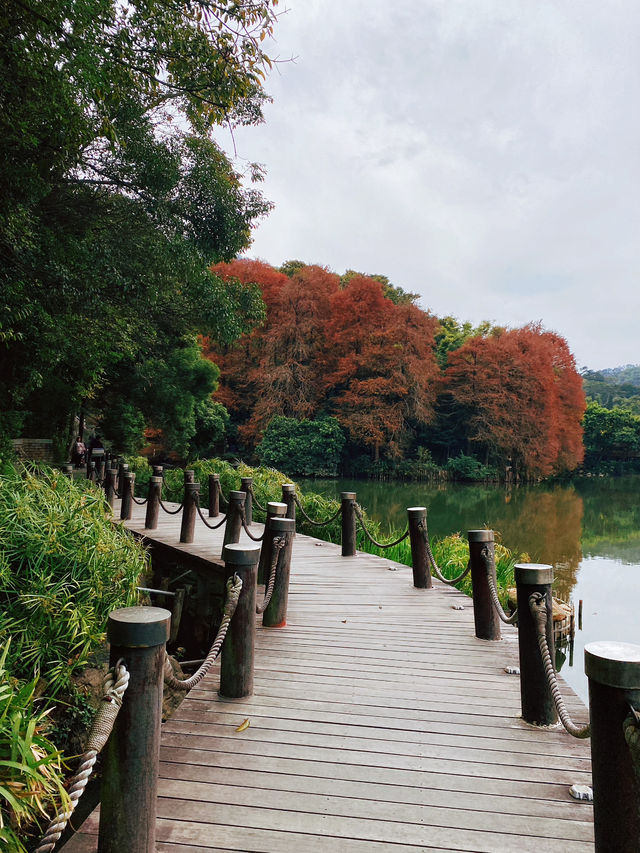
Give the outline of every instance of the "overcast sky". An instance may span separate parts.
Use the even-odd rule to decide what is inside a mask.
[[[276,208],[257,228],[250,255],[278,265],[288,258],[322,264],[341,274],[348,268],[387,275],[393,283],[421,295],[420,305],[437,315],[516,326],[537,320],[566,337],[579,365],[595,369],[639,362],[640,288],[637,283],[640,258],[640,65],[639,61],[640,5],[636,0],[286,0],[280,2],[287,11],[278,22],[270,54],[285,60],[266,82],[274,102],[265,109],[265,125],[236,132],[237,156],[266,165],[265,193]]]

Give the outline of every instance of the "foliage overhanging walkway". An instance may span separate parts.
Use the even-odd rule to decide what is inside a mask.
[[[566,734],[562,728],[540,731],[521,722],[518,678],[505,674],[505,666],[517,664],[516,630],[508,626],[500,643],[475,639],[471,599],[435,580],[433,590],[413,589],[410,568],[367,554],[341,559],[339,547],[298,534],[294,544],[287,628],[257,630],[255,695],[233,702],[218,698],[218,666],[191,693],[163,729],[158,808],[158,853],[200,853],[226,850],[289,853],[417,853],[422,850],[586,853],[593,850],[592,807],[569,797],[570,785],[590,783],[589,745]],[[65,848],[65,853],[87,853],[96,849],[97,815],[93,815]],[[194,546],[178,546],[219,557],[223,533],[197,526]],[[178,521],[166,516],[153,537],[177,539]],[[562,685],[567,707],[583,719],[586,711],[578,698]],[[142,507],[130,525],[141,529]],[[246,718],[250,727],[236,731]]]

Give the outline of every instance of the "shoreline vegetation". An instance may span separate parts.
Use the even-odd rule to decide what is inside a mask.
[[[100,665],[108,614],[112,609],[137,603],[135,587],[148,568],[145,549],[121,526],[113,524],[108,506],[99,488],[85,480],[70,480],[57,471],[46,467],[30,470],[4,466],[0,478],[0,801],[0,840],[8,852],[24,853],[57,808],[65,803],[64,778],[71,770],[93,716],[89,693],[78,678],[84,667]],[[279,470],[211,459],[191,463],[202,488],[202,502],[208,500],[208,473],[219,473],[223,494],[240,487],[240,477],[251,476],[257,501],[262,505],[281,498],[281,485],[292,480]],[[459,534],[431,542],[435,558],[445,577],[455,577],[467,564],[469,547]],[[313,520],[322,521],[333,516],[340,503],[296,486],[296,492],[305,511]],[[514,563],[527,557],[513,554],[498,542],[496,558],[500,597],[506,605],[508,587],[512,584]],[[356,548],[411,566],[410,546],[407,540],[385,551],[371,544],[359,529]],[[330,542],[340,542],[340,519],[322,528],[313,527],[299,514],[296,528],[301,532]],[[164,500],[182,500],[183,469],[165,470]],[[130,470],[136,473],[136,491],[143,496],[152,470],[145,458],[129,458]],[[404,531],[386,531],[362,510],[368,530],[379,541],[392,541]],[[467,577],[458,587],[470,595],[470,581]],[[255,507],[256,519],[261,520],[263,514]]]

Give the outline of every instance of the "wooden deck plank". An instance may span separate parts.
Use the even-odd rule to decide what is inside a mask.
[[[561,729],[539,730],[521,721],[518,677],[507,675],[504,666],[517,664],[516,630],[506,626],[501,642],[480,641],[474,637],[472,601],[461,593],[434,580],[433,590],[414,590],[409,568],[368,554],[341,559],[340,547],[298,534],[294,542],[287,627],[257,630],[255,694],[245,700],[223,700],[217,695],[218,667],[214,668],[163,727],[157,828],[159,853],[215,853],[219,851],[249,851],[253,853],[416,853],[423,850],[542,853],[590,853],[593,849],[592,806],[572,800],[567,790],[573,783],[590,783],[589,745],[571,738]],[[163,516],[154,537],[171,547],[219,562],[223,530],[209,531],[197,523],[195,544],[177,546],[178,518]],[[97,828],[95,813],[65,849],[65,853],[94,853]],[[586,708],[565,684],[561,687],[571,714],[586,720]],[[142,533],[143,507],[129,525]],[[235,729],[247,717],[250,727],[239,734]]]

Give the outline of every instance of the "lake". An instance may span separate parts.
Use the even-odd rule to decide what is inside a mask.
[[[311,479],[301,481],[302,491],[314,491],[329,497],[339,497],[340,491],[356,491],[358,503],[374,518],[393,529],[405,529],[407,506],[426,506],[430,537],[442,537],[455,532],[465,535],[467,530],[488,527],[500,534],[502,542],[517,554],[527,554],[531,561],[554,565],[554,591],[559,597],[574,602],[577,620],[579,600],[583,601],[582,628],[577,627],[572,658],[559,653],[557,663],[565,679],[587,704],[588,700],[587,679],[583,672],[584,644],[598,640],[614,640],[640,644],[640,495],[640,474],[628,477],[579,479],[570,484],[544,484],[508,488],[491,485],[434,484]]]

